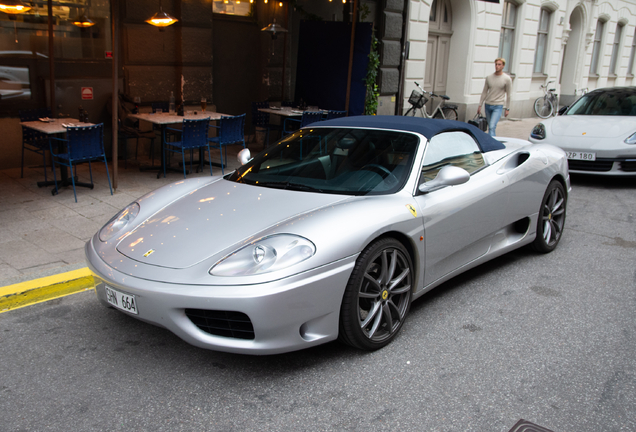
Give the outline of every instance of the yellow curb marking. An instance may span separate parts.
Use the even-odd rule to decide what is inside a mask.
[[[94,281],[91,272],[86,266],[85,268],[34,280],[11,285],[4,287],[0,287],[0,313],[24,307],[29,305],[46,301],[83,291],[89,290],[94,288]]]

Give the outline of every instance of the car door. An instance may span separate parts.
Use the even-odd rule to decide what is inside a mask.
[[[506,176],[498,176],[486,162],[477,144],[469,134],[459,131],[440,133],[432,138],[427,145],[422,165],[419,184],[432,180],[440,169],[448,164],[465,169],[470,175],[470,179],[465,183],[453,186],[447,186],[415,197],[425,234],[425,285],[432,283],[457,269],[487,253],[490,247],[493,235],[501,226],[502,221],[501,212],[505,208],[508,198],[505,188],[508,180]]]

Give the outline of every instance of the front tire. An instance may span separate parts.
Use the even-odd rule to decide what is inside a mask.
[[[340,313],[339,340],[354,347],[365,350],[376,350],[389,344],[396,336],[403,324],[410,307],[414,272],[410,257],[403,244],[391,237],[375,241],[362,251],[357,261],[345,291]]]
[[[566,211],[567,197],[563,186],[558,180],[553,180],[549,185],[544,195],[538,217],[536,233],[536,237],[531,246],[538,252],[543,253],[548,253],[554,250],[557,246],[562,236],[566,215]]]
[[[553,112],[554,107],[551,101],[546,97],[540,97],[535,100],[534,106],[534,110],[538,117],[545,119],[551,116]]]

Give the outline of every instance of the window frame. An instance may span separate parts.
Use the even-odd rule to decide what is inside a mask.
[[[628,66],[627,75],[633,77],[634,75],[634,63],[636,55],[636,27],[632,39],[630,54]]]
[[[600,75],[599,70],[602,64],[599,65],[601,62],[603,51],[603,37],[607,21],[600,18],[597,21],[597,25],[595,30],[594,37],[592,41],[593,47],[591,60],[589,72],[589,75],[593,77],[599,77]]]
[[[499,42],[498,57],[507,60],[503,70],[504,72],[511,73],[513,59],[513,55],[515,48],[516,31],[519,18],[519,5],[513,1],[505,0],[502,12],[502,17],[500,38]],[[514,7],[514,16],[511,21],[513,23],[508,23],[505,21],[511,7]],[[510,35],[510,43],[508,51],[504,51],[504,43],[506,34]]]
[[[540,17],[537,32],[537,39],[535,47],[535,55],[533,67],[533,74],[545,74],[546,65],[546,61],[549,44],[550,27],[552,22],[553,11],[544,7],[540,11]],[[538,63],[539,57],[539,49],[541,42],[541,36],[545,36],[543,43],[543,50],[542,57],[540,60],[540,64]],[[542,25],[544,22],[544,16],[546,19],[545,26],[545,30],[542,30]]]
[[[624,24],[617,22],[616,27],[614,41],[612,47],[612,51],[610,63],[609,76],[617,76],[617,70],[620,65],[620,48]]]

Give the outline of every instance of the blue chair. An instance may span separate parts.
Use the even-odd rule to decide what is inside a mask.
[[[345,117],[347,113],[347,111],[341,111],[333,110],[329,110],[327,113],[327,117],[326,119],[328,120],[336,118]]]
[[[218,148],[220,152],[222,173],[224,174],[224,165],[227,165],[227,150],[225,150],[225,164],[224,161],[224,155],[223,147],[234,144],[241,143],[245,149],[244,128],[246,114],[235,116],[225,116],[221,117],[219,126],[210,126],[219,129],[218,136],[214,137],[208,138],[208,142],[212,143],[211,147]]]
[[[46,134],[24,126],[22,126],[23,143],[22,144],[21,171],[21,178],[23,178],[24,166],[24,160],[25,150],[27,150],[41,155],[43,160],[45,181],[47,181],[47,173],[46,154],[49,150],[49,136]],[[45,109],[23,110],[19,111],[20,122],[33,121],[38,121],[40,118],[51,117],[51,110],[47,108]]]
[[[270,104],[266,101],[261,102],[252,102],[252,125],[254,129],[254,140],[255,138],[257,129],[265,129],[266,131],[265,141],[264,141],[266,148],[269,144],[269,138],[270,130],[280,130],[280,125],[270,123],[270,114],[259,111],[259,108],[269,108]]]
[[[305,111],[302,115],[301,119],[292,118],[290,117],[284,120],[284,128],[283,130],[284,134],[289,134],[295,132],[295,131],[308,125],[322,120],[323,112],[321,111],[315,112]],[[294,124],[297,123],[297,125]]]
[[[107,161],[104,149],[103,136],[103,123],[91,126],[69,126],[67,129],[67,139],[51,138],[50,147],[50,151],[53,157],[55,188],[56,193],[59,192],[55,170],[55,165],[58,164],[66,166],[70,168],[72,184],[76,203],[77,201],[75,182],[75,174],[73,170],[73,166],[79,163],[88,162],[92,189],[94,185],[93,181],[91,161],[98,160],[103,160],[105,164],[110,191],[112,196],[113,193],[109,175]],[[53,140],[58,141],[62,141],[66,143],[66,153],[55,153],[52,144]]]
[[[193,120],[184,119],[182,129],[177,129],[166,127],[165,133],[172,133],[181,139],[169,142],[164,138],[163,167],[165,179],[166,173],[166,152],[181,153],[184,177],[186,178],[185,150],[201,149],[207,146],[208,154],[208,159],[210,159],[210,146],[208,142],[209,117],[203,119]],[[190,157],[190,171],[192,171],[192,151]],[[212,176],[212,166],[210,161],[210,173]]]

